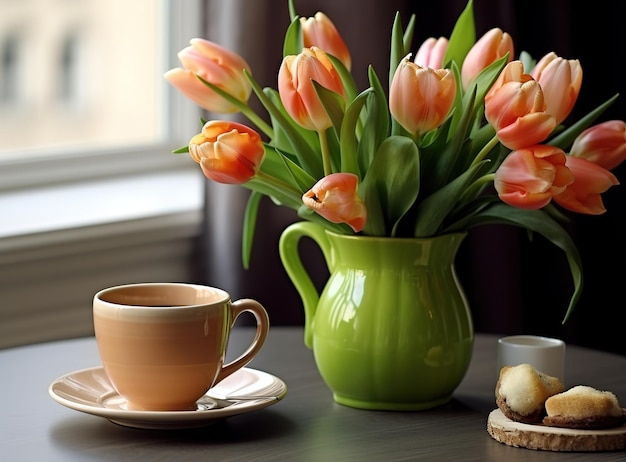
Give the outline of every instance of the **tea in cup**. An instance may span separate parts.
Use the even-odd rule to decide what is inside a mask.
[[[142,283],[117,286],[99,291],[93,298],[93,320],[98,349],[105,372],[117,392],[127,400],[127,410],[169,411],[195,410],[197,401],[213,386],[249,363],[261,349],[269,332],[269,319],[266,311],[260,303],[251,299],[243,299],[232,302],[229,293],[217,288],[185,283]],[[252,313],[257,321],[256,333],[249,346],[240,356],[224,365],[230,332],[238,316],[246,312]]]

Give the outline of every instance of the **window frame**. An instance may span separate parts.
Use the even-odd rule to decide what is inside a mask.
[[[0,349],[24,344],[93,334],[90,302],[94,293],[108,286],[137,282],[198,281],[201,266],[199,249],[204,223],[204,176],[188,155],[175,155],[170,152],[186,143],[199,130],[201,110],[166,83],[162,138],[153,143],[95,150],[50,150],[46,152],[15,152],[0,156],[0,319]],[[163,9],[166,33],[162,38],[162,71],[178,66],[177,52],[188,44],[189,39],[203,34],[203,9],[201,0],[156,0]]]
[[[181,146],[197,131],[202,111],[181,95],[169,84],[164,87],[161,139],[151,143],[102,148],[57,148],[46,150],[26,150],[3,153],[0,157],[0,193],[10,191],[89,181],[90,180],[166,171],[195,168],[192,162],[181,162],[171,151]],[[177,59],[177,51],[188,45],[189,39],[202,34],[202,2],[198,0],[160,0],[163,35],[160,48],[162,53],[158,61],[163,72],[180,65]]]

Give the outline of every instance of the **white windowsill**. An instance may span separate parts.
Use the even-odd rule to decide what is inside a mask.
[[[76,230],[120,223],[195,212],[200,213],[203,201],[203,176],[194,168],[188,171],[178,171],[100,180],[74,184],[49,186],[44,188],[12,192],[3,192],[0,196],[0,250],[19,247],[29,240],[28,236],[36,236],[36,242],[41,245],[47,234],[51,236],[65,231],[74,235]]]
[[[195,264],[198,258],[197,243],[202,231],[204,179],[197,169],[186,170],[55,186],[18,192],[1,192],[0,197],[0,349],[21,344],[93,334],[90,301],[96,291],[104,287],[138,281],[183,281],[196,279]]]

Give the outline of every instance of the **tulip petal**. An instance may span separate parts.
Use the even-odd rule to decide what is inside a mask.
[[[507,156],[495,173],[494,186],[501,200],[506,203],[515,207],[526,209],[539,209],[547,205],[555,194],[563,193],[568,185],[573,182],[573,176],[565,165],[566,157],[562,150],[555,147],[543,145],[538,145],[514,151]]]
[[[345,173],[334,173],[323,178],[319,181],[308,191],[302,197],[303,203],[312,209],[321,216],[334,223],[346,223],[356,232],[361,231],[365,225],[366,221],[366,210],[364,204],[357,194],[358,178],[356,175]]]
[[[606,212],[602,199],[601,194],[607,190],[612,186],[619,184],[618,180],[611,172],[596,164],[585,159],[577,157],[567,156],[566,165],[573,172],[574,180],[563,193],[554,196],[554,200],[563,207],[574,212],[594,215],[598,215]]]
[[[189,144],[189,152],[193,160],[200,164],[201,169],[206,177],[216,182],[230,184],[242,184],[254,177],[263,160],[265,150],[259,134],[245,125],[236,122],[226,121],[210,121],[205,124],[201,133],[193,137]]]

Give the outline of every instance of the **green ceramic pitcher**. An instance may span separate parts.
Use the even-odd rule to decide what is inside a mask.
[[[471,358],[474,334],[468,303],[454,271],[454,259],[465,234],[461,233],[428,238],[383,238],[342,235],[331,232],[314,223],[298,222],[285,229],[279,242],[280,256],[287,273],[302,299],[305,312],[305,343],[312,351],[321,376],[332,391],[335,402],[357,408],[384,410],[423,410],[446,404],[465,375]],[[321,294],[316,289],[300,258],[298,244],[302,237],[312,238],[321,249],[331,274]]]

